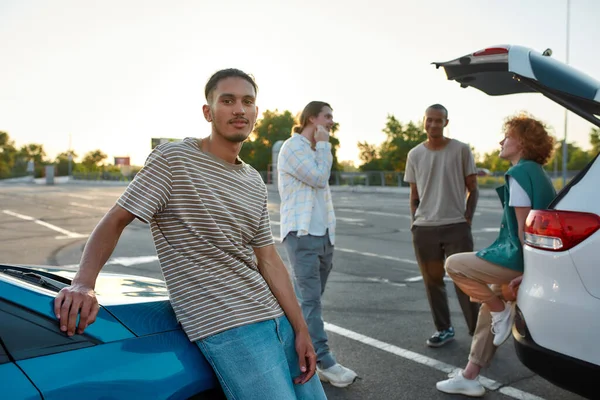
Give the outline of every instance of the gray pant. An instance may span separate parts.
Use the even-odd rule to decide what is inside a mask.
[[[332,268],[332,263],[334,247],[330,243],[328,235],[322,236],[305,235],[298,237],[296,232],[290,232],[283,241],[291,264],[295,291],[301,307],[317,356],[317,360],[321,368],[328,368],[334,365],[336,361],[329,348],[327,335],[325,331],[322,315],[321,297],[324,291],[329,274]]]
[[[472,252],[474,246],[470,227],[466,222],[448,225],[431,227],[431,226],[412,226],[414,250],[423,278],[435,325],[438,331],[448,329],[451,325],[450,313],[444,279],[445,271],[444,266],[446,258],[457,253]],[[467,324],[469,334],[473,335],[476,327],[480,304],[471,302],[469,297],[459,287],[455,285],[456,294]]]

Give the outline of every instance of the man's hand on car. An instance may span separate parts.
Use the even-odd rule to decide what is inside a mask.
[[[56,316],[59,320],[61,331],[66,332],[68,336],[74,336],[76,328],[78,334],[82,334],[87,327],[95,321],[99,310],[99,306],[94,289],[88,286],[77,284],[61,289],[56,297],[54,303],[54,311]],[[77,326],[77,320],[78,314],[80,318]]]

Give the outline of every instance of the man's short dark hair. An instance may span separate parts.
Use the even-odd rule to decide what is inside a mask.
[[[443,105],[439,104],[436,103],[428,107],[427,109],[433,109],[443,111],[445,114],[447,120],[448,118],[448,110]]]
[[[231,77],[236,77],[244,79],[250,83],[253,87],[256,93],[258,89],[253,77],[250,75],[238,69],[233,68],[229,68],[220,70],[213,74],[207,82],[205,88],[205,97],[208,103],[210,102],[209,98],[216,87],[219,81]]]

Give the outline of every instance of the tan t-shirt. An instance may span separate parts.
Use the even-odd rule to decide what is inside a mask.
[[[404,181],[416,184],[419,195],[420,202],[415,215],[414,225],[421,226],[439,226],[459,223],[467,221],[464,216],[466,209],[466,190],[465,177],[478,173],[477,172],[472,153],[468,145],[452,138],[442,150],[430,150],[422,143],[411,150],[408,155],[404,177]]]
[[[173,308],[189,339],[195,341],[231,328],[282,316],[283,312],[257,267],[252,247],[272,246],[273,242],[267,205],[267,190],[262,178],[254,168],[240,161],[236,165],[225,162],[210,154],[202,151],[196,138],[186,138],[181,142],[161,144],[151,153],[144,166],[116,203],[150,225],[154,242]]]

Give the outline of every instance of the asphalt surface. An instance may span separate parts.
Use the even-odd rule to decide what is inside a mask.
[[[324,296],[324,318],[328,324],[330,343],[339,362],[355,370],[362,378],[348,388],[340,389],[324,384],[329,399],[458,399],[463,397],[438,393],[434,383],[445,378],[451,369],[464,367],[470,347],[470,340],[451,283],[448,281],[453,323],[457,333],[455,341],[439,349],[428,348],[424,341],[435,331],[418,267],[414,259],[409,222],[409,206],[407,193],[358,193],[337,191],[333,193],[338,222],[336,250],[333,269]],[[96,224],[124,190],[124,186],[84,184],[69,184],[50,186],[35,184],[0,184],[0,262],[25,265],[55,265],[76,268],[86,239]],[[520,363],[510,338],[498,351],[491,367],[481,372],[490,380],[486,399],[580,399],[580,397],[564,391],[535,375]],[[134,274],[162,279],[149,229],[145,224],[135,220],[124,232],[110,262],[104,267],[105,271]],[[501,215],[500,203],[491,196],[480,198],[473,228],[476,250],[489,245],[495,238]],[[270,189],[271,218],[274,236],[279,236],[278,194]],[[287,262],[285,250],[279,245],[283,260]]]

